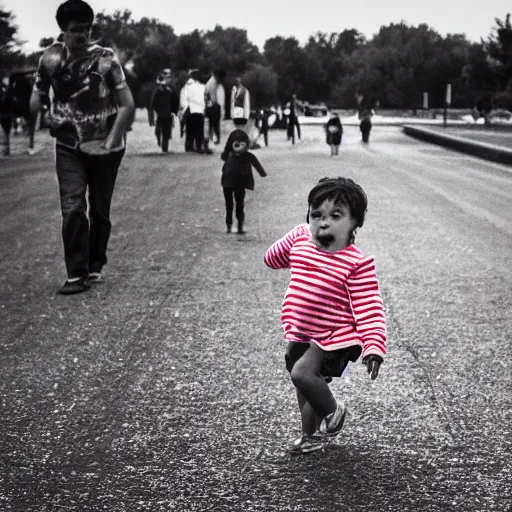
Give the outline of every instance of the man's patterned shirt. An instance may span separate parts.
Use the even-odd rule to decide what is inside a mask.
[[[49,94],[51,99],[49,122],[51,135],[61,144],[75,148],[82,142],[105,139],[115,119],[118,107],[114,92],[127,86],[124,73],[117,56],[112,49],[93,44],[89,47],[85,56],[74,60],[68,59],[68,53],[64,43],[53,43],[43,54],[40,60],[34,86],[34,90],[42,94]]]

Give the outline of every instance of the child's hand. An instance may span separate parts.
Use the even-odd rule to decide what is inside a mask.
[[[378,375],[380,366],[383,361],[382,357],[372,354],[363,359],[363,363],[366,367],[369,375],[370,375],[371,380],[375,380]]]

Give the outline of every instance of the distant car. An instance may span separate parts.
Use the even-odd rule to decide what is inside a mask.
[[[490,112],[489,116],[488,116],[490,120],[499,120],[510,121],[512,118],[512,112],[506,109],[495,109]]]
[[[329,111],[326,105],[325,104],[309,105],[309,104],[304,106],[304,116],[309,117],[324,117],[329,115]]]

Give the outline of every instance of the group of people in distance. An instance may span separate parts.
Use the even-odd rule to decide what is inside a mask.
[[[180,137],[185,136],[185,152],[195,151],[199,153],[212,154],[209,143],[213,133],[216,137],[216,143],[220,143],[220,129],[221,105],[217,98],[217,89],[222,86],[215,79],[214,73],[206,86],[197,79],[197,70],[190,70],[187,77],[187,81],[178,94],[172,82],[172,74],[170,69],[166,68],[157,77],[156,86],[151,95],[148,107],[148,119],[150,126],[155,126],[155,134],[157,141],[163,152],[168,152],[169,142],[172,137],[176,116],[180,122]]]
[[[209,143],[220,144],[221,140],[221,120],[225,115],[225,91],[222,81],[223,71],[212,71],[211,76],[204,85],[200,80],[198,69],[189,70],[186,82],[178,94],[172,83],[171,69],[166,68],[158,75],[155,88],[151,96],[148,107],[148,118],[150,126],[155,126],[155,133],[158,145],[162,147],[163,152],[168,152],[168,143],[172,136],[175,116],[180,119],[180,137],[185,136],[185,151],[212,154]],[[249,136],[250,100],[250,93],[243,84],[240,77],[237,77],[230,96],[230,114],[235,128],[246,130]]]
[[[361,358],[371,379],[376,379],[386,351],[386,322],[373,259],[355,246],[356,232],[364,223],[368,200],[362,188],[351,179],[338,177],[321,179],[308,194],[306,222],[299,224],[270,246],[262,258],[262,263],[273,269],[291,269],[290,283],[283,301],[281,319],[286,343],[285,364],[296,392],[302,427],[301,436],[288,447],[291,454],[304,454],[323,449],[343,428],[347,408],[335,398],[329,386],[331,380],[342,375],[348,364]],[[112,49],[91,43],[90,34],[95,13],[84,0],[67,0],[58,7],[56,17],[63,38],[45,49],[40,61],[30,101],[31,113],[40,112],[42,98],[53,89],[50,132],[56,140],[56,168],[62,215],[62,233],[67,279],[57,293],[66,295],[84,292],[103,280],[102,270],[107,261],[107,246],[111,229],[110,206],[118,169],[125,151],[126,132],[134,117],[134,102],[117,55]],[[182,111],[186,133],[185,150],[204,151],[204,115],[209,120],[216,142],[220,144],[220,131],[217,124],[218,108],[207,110],[221,101],[211,93],[217,90],[214,83],[205,88],[192,71],[180,95],[170,90],[170,70],[164,70],[151,104],[158,118],[150,120],[163,151],[168,150],[173,114]],[[221,156],[224,162],[221,180],[226,206],[226,230],[231,233],[234,208],[237,221],[237,233],[244,234],[244,191],[254,189],[253,168],[264,178],[266,171],[249,149],[250,138],[243,128],[247,125],[249,93],[238,81],[232,97],[234,123],[237,127],[229,136]],[[341,141],[341,124],[334,115],[328,125],[339,130],[327,130],[330,146],[336,149]]]

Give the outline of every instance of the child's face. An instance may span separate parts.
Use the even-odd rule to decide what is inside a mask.
[[[331,200],[326,200],[316,208],[310,208],[309,217],[309,225],[313,240],[318,249],[331,253],[341,250],[349,245],[350,236],[356,225],[356,220],[352,217],[349,207],[339,203],[335,203]]]
[[[237,154],[243,153],[247,148],[247,143],[244,141],[235,140],[233,143],[232,147],[234,152]]]

